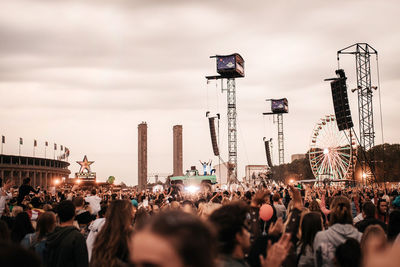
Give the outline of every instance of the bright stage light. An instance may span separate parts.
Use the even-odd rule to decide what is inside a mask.
[[[60,184],[60,180],[59,179],[55,179],[54,182],[55,185],[59,185]]]
[[[76,181],[77,184],[80,184],[81,182],[80,178],[79,180],[78,178]]]
[[[197,186],[196,186],[190,185],[192,186],[188,186],[184,189],[190,193],[196,193],[200,188]]]
[[[367,175],[366,173],[363,173],[362,176],[364,179],[368,176]]]
[[[329,149],[328,148],[324,148],[323,152],[325,155],[329,153]]]
[[[295,183],[294,182],[294,179],[290,179],[289,182],[291,184]]]

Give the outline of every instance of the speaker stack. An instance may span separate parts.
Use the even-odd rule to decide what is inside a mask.
[[[267,162],[270,168],[271,167],[272,167],[271,153],[269,152],[271,152],[270,149],[270,141],[268,140],[264,140],[266,154]]]
[[[353,126],[349,103],[348,99],[346,81],[347,79],[343,70],[336,70],[336,74],[340,77],[330,82],[334,108],[336,119],[337,125],[340,131],[352,128]]]
[[[219,156],[219,151],[216,136],[215,125],[214,121],[215,117],[209,117],[209,124],[211,139],[213,150],[215,156]]]

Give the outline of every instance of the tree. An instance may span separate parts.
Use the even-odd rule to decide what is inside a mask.
[[[115,178],[114,176],[109,176],[108,180],[107,178],[107,183],[111,185],[114,184]]]

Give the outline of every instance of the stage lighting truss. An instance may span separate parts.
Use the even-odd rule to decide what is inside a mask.
[[[315,125],[312,133],[310,147],[308,155],[311,168],[314,175],[317,180],[322,181],[326,179],[332,180],[343,179],[351,179],[353,170],[354,158],[354,154],[356,150],[355,143],[356,145],[355,139],[351,135],[349,130],[339,131],[336,121],[335,115],[328,115]]]

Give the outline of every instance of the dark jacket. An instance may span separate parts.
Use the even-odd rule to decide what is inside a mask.
[[[387,232],[387,228],[386,224],[381,221],[381,220],[376,219],[373,217],[368,217],[370,218],[365,218],[365,219],[355,224],[355,226],[360,232],[364,233],[365,229],[370,225],[380,225],[383,229],[386,233]]]
[[[85,240],[83,236],[76,227],[72,226],[67,226],[65,227],[57,227],[53,233],[49,234],[46,244],[46,251],[44,256],[45,260],[45,265],[49,267],[88,267],[88,254]]]
[[[20,205],[23,200],[24,200],[25,196],[29,194],[30,192],[34,192],[36,194],[41,190],[37,189],[39,190],[33,190],[35,189],[31,186],[26,184],[24,184],[19,187],[19,191],[17,199],[18,204]]]

